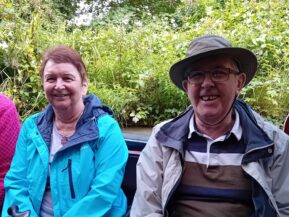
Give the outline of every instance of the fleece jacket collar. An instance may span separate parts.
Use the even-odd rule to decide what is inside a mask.
[[[84,111],[77,124],[75,134],[70,138],[68,142],[65,146],[65,148],[84,142],[94,140],[98,138],[98,128],[94,120],[105,114],[113,115],[111,109],[101,104],[100,100],[93,94],[83,97],[85,107]],[[39,131],[43,139],[49,148],[51,141],[51,137],[53,125],[54,117],[54,112],[52,106],[49,104],[45,110],[37,117],[36,122]]]
[[[234,104],[234,109],[236,109],[240,117],[240,123],[242,127],[243,131],[243,135],[244,141],[246,145],[246,153],[244,156],[242,163],[246,163],[254,161],[261,158],[265,158],[270,156],[273,154],[274,146],[273,142],[268,136],[257,124],[251,109],[243,100],[237,99]],[[183,157],[184,155],[183,142],[185,141],[188,135],[189,131],[189,122],[193,112],[191,105],[187,110],[177,117],[171,121],[163,125],[160,129],[156,135],[156,139],[164,146],[172,148],[180,152]]]

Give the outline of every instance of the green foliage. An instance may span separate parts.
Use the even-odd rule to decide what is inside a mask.
[[[46,47],[50,40],[48,33],[55,28],[51,24],[47,25],[47,21],[51,22],[55,21],[56,15],[52,18],[49,4],[46,5],[39,1],[36,0],[32,1],[25,1],[18,3],[7,2],[0,5],[0,10],[4,13],[0,13],[0,24],[1,28],[0,33],[0,39],[1,43],[0,48],[0,73],[1,82],[0,91],[2,91],[14,100],[20,112],[20,115],[24,118],[30,114],[43,108],[45,101],[38,73],[38,66],[43,45]]]
[[[90,40],[90,45],[91,51],[82,51],[84,57],[89,60],[88,67],[90,75],[90,84],[95,84],[95,86],[90,85],[90,90],[98,95],[105,104],[111,105],[116,112],[118,119],[125,119],[121,121],[123,125],[134,125],[134,124],[150,126],[162,120],[161,118],[168,115],[171,117],[176,114],[186,106],[180,101],[170,100],[173,98],[185,98],[184,94],[179,95],[173,90],[175,89],[169,81],[168,72],[170,64],[174,61],[175,57],[174,52],[175,37],[171,34],[164,35],[157,25],[152,25],[130,32],[126,32],[125,28],[112,26],[99,34],[94,36],[89,35],[90,30],[87,30],[87,35]],[[94,55],[85,57],[85,53]],[[153,28],[154,34],[150,35]]]
[[[208,0],[186,1],[126,1],[111,10],[110,14],[101,20],[96,20],[91,27],[84,27],[70,26],[59,14],[58,9],[49,1],[40,3],[36,0],[33,4],[29,1],[24,1],[20,4],[5,3],[0,6],[0,59],[1,83],[0,89],[15,100],[23,119],[35,111],[42,110],[46,103],[38,74],[41,54],[47,47],[57,44],[66,44],[75,48],[80,52],[88,67],[90,81],[89,92],[94,93],[106,104],[113,108],[116,117],[122,125],[151,126],[161,121],[175,116],[185,109],[189,103],[185,94],[170,82],[168,72],[172,64],[185,57],[186,49],[192,38],[206,34],[216,34],[221,35],[231,40],[233,45],[247,48],[256,53],[259,61],[259,68],[256,76],[253,80],[242,92],[242,97],[257,111],[280,126],[289,110],[289,71],[289,36],[289,7],[285,0],[277,1],[269,1],[265,0],[255,1],[244,0],[240,1],[214,1]],[[173,8],[167,3],[172,2]],[[167,4],[166,10],[162,7]]]
[[[118,7],[129,6],[134,8],[138,8],[140,10],[148,11],[152,13],[152,14],[171,13],[175,12],[175,11],[177,7],[180,3],[182,1],[178,0],[157,0],[159,1],[151,0],[126,0],[122,2],[124,3],[119,4]]]
[[[68,20],[73,18],[76,14],[78,3],[81,1],[79,0],[52,0],[52,4],[54,9],[60,13],[64,18],[68,19]]]
[[[106,18],[114,19],[115,15],[124,9],[128,9],[132,12],[134,12],[134,16],[141,18],[144,13],[148,13],[151,15],[159,15],[164,13],[169,14],[174,13],[179,5],[181,4],[181,0],[157,0],[159,1],[151,0],[95,0],[87,0],[83,2],[85,2],[87,6],[81,13],[85,13],[90,12],[96,17],[100,15],[106,14]],[[52,0],[57,1],[59,0]]]

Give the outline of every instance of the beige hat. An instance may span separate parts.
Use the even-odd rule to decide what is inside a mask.
[[[214,35],[206,35],[206,36],[195,38],[191,43],[188,49],[187,54],[188,57],[174,64],[170,69],[170,77],[174,84],[179,88],[183,90],[182,82],[184,79],[184,75],[188,68],[192,68],[194,63],[199,59],[213,55],[219,54],[223,54],[231,57],[237,62],[240,72],[246,73],[246,79],[245,86],[249,83],[255,74],[257,69],[257,64],[258,64],[256,56],[250,51],[246,49],[237,47],[232,47],[231,43],[222,37]]]

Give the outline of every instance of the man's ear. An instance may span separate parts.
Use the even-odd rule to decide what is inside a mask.
[[[238,76],[237,81],[236,94],[238,97],[240,93],[245,84],[246,80],[246,74],[244,73],[239,73],[241,74],[237,75]]]
[[[183,88],[185,91],[186,93],[188,89],[188,81],[187,80],[183,80],[182,83]]]

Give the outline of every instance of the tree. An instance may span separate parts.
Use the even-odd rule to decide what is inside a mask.
[[[62,15],[65,19],[69,20],[73,18],[76,14],[78,8],[78,4],[82,1],[78,0],[52,0],[53,6],[55,10],[59,11],[60,15]]]

